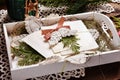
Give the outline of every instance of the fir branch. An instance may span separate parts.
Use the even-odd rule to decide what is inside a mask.
[[[112,19],[115,24],[117,29],[120,29],[120,18],[118,18],[114,16],[113,15]]]
[[[73,52],[78,53],[79,53],[80,46],[78,46],[80,45],[76,42],[80,39],[76,38],[76,36],[66,36],[68,37],[63,37],[61,40],[64,45],[64,47],[69,47]]]
[[[44,60],[45,58],[32,48],[26,44],[24,43],[20,43],[20,46],[18,47],[12,47],[11,50],[12,48],[12,53],[16,56],[20,57],[21,59],[18,61],[18,65],[22,66],[27,65],[35,64],[39,62],[40,61]]]

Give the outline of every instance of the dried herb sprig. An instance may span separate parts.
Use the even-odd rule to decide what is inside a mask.
[[[12,52],[14,55],[20,57],[18,58],[22,58],[18,61],[18,65],[22,66],[27,65],[35,64],[39,62],[39,61],[43,61],[45,58],[32,48],[26,44],[22,42],[23,43],[19,43],[21,44],[17,47],[12,47]]]
[[[73,52],[78,53],[79,53],[80,47],[78,43],[76,42],[80,39],[76,38],[76,36],[66,36],[68,37],[63,37],[61,40],[64,45],[64,47],[69,47]]]
[[[25,22],[20,22],[16,23],[16,24],[13,29],[11,33],[9,34],[12,36],[17,36],[23,34],[28,34],[25,28]]]

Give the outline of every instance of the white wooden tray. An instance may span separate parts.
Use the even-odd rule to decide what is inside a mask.
[[[40,64],[30,65],[32,66],[26,66],[18,68],[13,68],[12,66],[10,54],[11,53],[10,46],[10,41],[8,37],[8,32],[12,29],[15,24],[16,23],[8,23],[3,25],[4,29],[4,30],[6,41],[7,49],[8,53],[11,66],[11,70],[12,78],[14,80],[23,80],[29,78],[40,76],[56,73],[61,72],[64,66],[65,65],[66,65],[64,69],[64,71],[72,70],[77,69],[81,67],[89,67],[105,64],[116,62],[119,62],[120,60],[120,51],[119,49],[105,52],[98,54],[87,56],[83,56],[85,57],[89,57],[89,59],[86,63],[78,65],[73,64],[68,62],[60,62],[49,64],[44,65]],[[91,12],[87,12],[89,13],[84,13],[72,15],[69,15],[63,16],[68,20],[72,18],[74,19],[75,18],[80,19],[93,20],[93,19],[100,23],[104,21],[110,30],[113,36],[113,40],[112,38],[111,42],[115,47],[119,47],[120,43],[120,40],[113,23],[108,17],[102,14]],[[58,18],[53,18],[49,19],[45,18],[41,20],[49,24],[53,24],[54,23],[60,19],[60,17],[56,17]],[[50,22],[51,21],[53,22]]]

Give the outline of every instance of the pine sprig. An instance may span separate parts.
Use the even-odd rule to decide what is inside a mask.
[[[61,40],[64,45],[64,47],[68,47],[75,53],[79,53],[80,47],[78,43],[76,42],[80,39],[76,38],[76,36],[66,36],[68,37],[63,37]]]
[[[20,43],[20,46],[18,47],[12,47],[12,52],[14,55],[20,57],[18,58],[22,58],[18,61],[18,65],[22,66],[27,65],[35,64],[39,62],[39,61],[43,61],[45,58],[32,48],[26,44],[24,43]]]
[[[113,20],[115,24],[117,29],[119,28],[120,30],[120,18],[118,18],[114,16],[113,15],[112,20]]]

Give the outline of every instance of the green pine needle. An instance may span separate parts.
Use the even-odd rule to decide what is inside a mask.
[[[43,61],[45,58],[32,48],[26,44],[24,43],[20,43],[20,46],[18,47],[12,47],[12,52],[14,55],[20,57],[18,58],[22,58],[18,61],[18,65],[22,66],[27,65],[35,64],[39,62],[39,61]]]
[[[120,18],[114,17],[113,15],[112,19],[114,22],[116,26],[116,28],[119,28],[120,30]]]
[[[76,38],[76,36],[66,36],[68,37],[63,37],[61,40],[64,45],[64,47],[69,47],[73,52],[78,53],[79,53],[80,47],[78,43],[76,42],[80,39]]]

